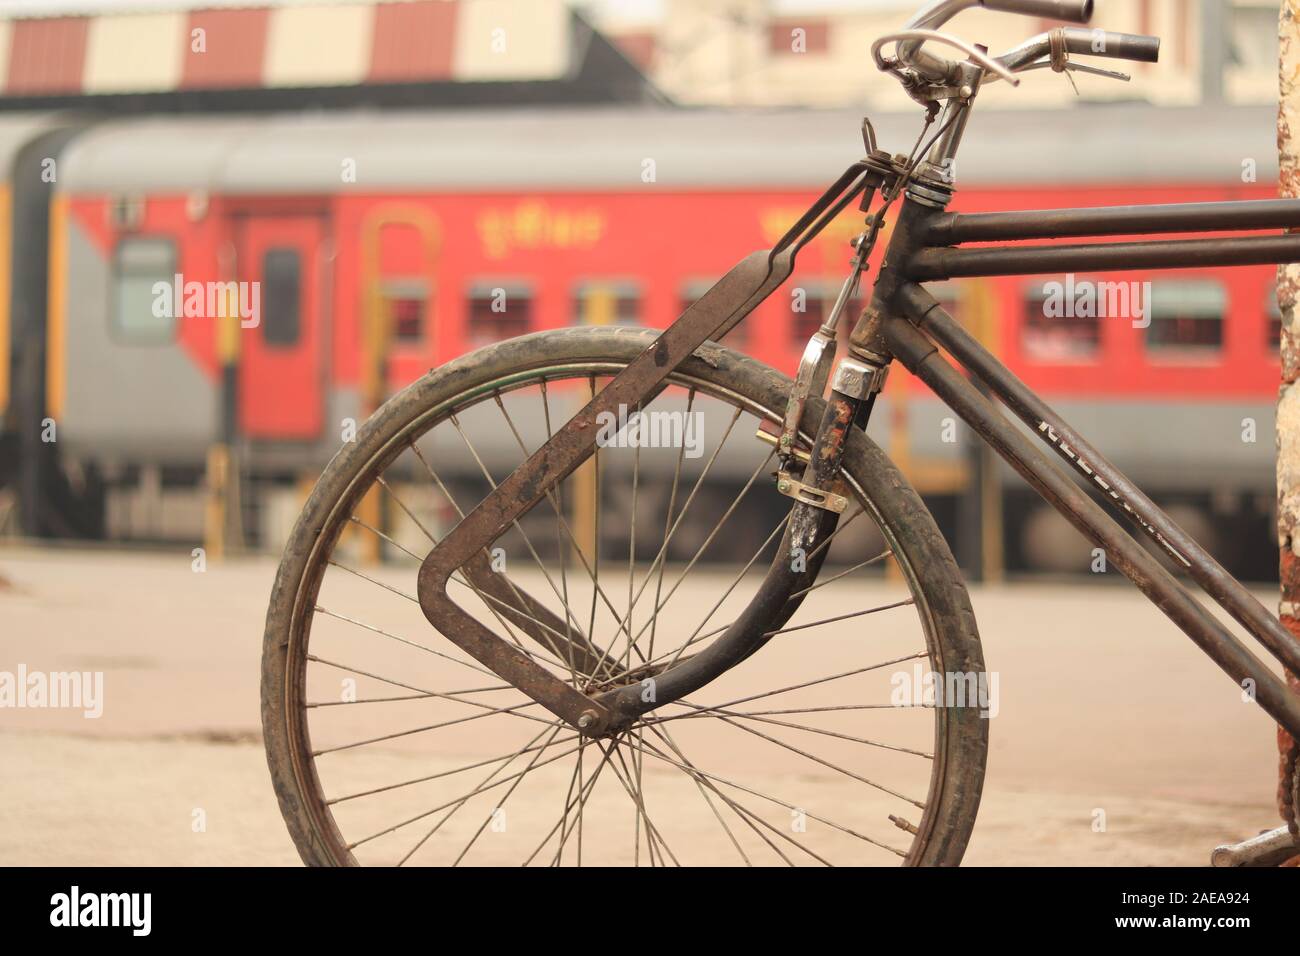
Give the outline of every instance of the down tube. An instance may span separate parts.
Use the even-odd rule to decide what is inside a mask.
[[[897,301],[908,318],[988,386],[1015,415],[1050,441],[1055,449],[1088,479],[1102,484],[1140,527],[1178,562],[1187,568],[1194,580],[1283,664],[1300,674],[1300,642],[1240,584],[1130,480],[967,333],[921,288],[911,283],[900,290]]]
[[[990,404],[938,351],[936,346],[904,319],[892,317],[885,323],[886,341],[896,359],[921,379],[1082,533],[1106,552],[1109,559],[1241,687],[1247,678],[1255,683],[1257,703],[1278,723],[1294,735],[1300,728],[1300,699],[1247,648],[1217,622],[1157,561],[1077,484]]]

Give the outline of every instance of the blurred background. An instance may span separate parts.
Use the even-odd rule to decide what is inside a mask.
[[[665,326],[747,252],[769,246],[862,149],[858,127],[869,114],[886,149],[910,152],[923,114],[870,60],[870,42],[912,15],[918,0],[529,0],[418,0],[384,3],[71,2],[10,0],[0,14],[0,530],[9,537],[195,546],[221,552],[277,553],[319,468],[384,397],[469,349],[530,331],[601,322]],[[954,313],[1240,577],[1275,580],[1273,437],[1280,325],[1271,267],[1077,278],[1140,283],[1149,323],[1114,315],[1052,316],[1044,304],[1052,277],[953,282],[937,292]],[[957,170],[961,211],[1263,197],[1276,193],[1276,0],[1104,0],[1098,25],[1165,38],[1160,65],[1134,65],[1131,83],[1042,72],[983,94]],[[871,428],[927,499],[971,577],[1092,571],[1089,547],[898,369]],[[790,374],[838,289],[862,214],[849,211],[804,252],[795,279],[732,334],[729,343]],[[1051,25],[972,11],[955,24],[963,36],[1000,51]],[[254,324],[223,291],[227,282],[258,283],[261,313]],[[176,289],[174,313],[158,315],[156,283]],[[737,491],[722,468],[707,493],[727,501]],[[202,284],[190,309],[185,283]]]

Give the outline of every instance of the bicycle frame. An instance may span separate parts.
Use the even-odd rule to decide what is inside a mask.
[[[1112,562],[1283,727],[1300,737],[1300,698],[1205,610],[1181,584],[1071,478],[1007,420],[939,352],[940,345],[1159,545],[1287,668],[1300,672],[1300,642],[1121,473],[954,322],[921,287],[921,283],[946,278],[1140,268],[1186,268],[1300,261],[1300,235],[961,249],[960,243],[1188,232],[1226,232],[1300,227],[1300,202],[1282,200],[963,215],[944,211],[952,190],[934,179],[909,185],[870,303],[850,337],[851,356],[884,368],[895,359],[920,378],[1082,533],[1105,550]],[[836,376],[822,419],[807,429],[811,454],[801,487],[815,498],[795,497],[788,528],[763,584],[745,611],[706,649],[653,676],[659,685],[648,699],[636,681],[590,696],[554,677],[453,602],[446,583],[592,454],[600,414],[648,404],[671,373],[701,345],[732,330],[793,273],[796,253],[856,198],[882,184],[879,152],[847,169],[772,250],[750,254],[664,332],[431,550],[419,570],[418,599],[427,620],[476,659],[588,736],[613,734],[639,716],[698,689],[761,647],[773,622],[784,622],[800,604],[792,595],[815,581],[820,561],[796,574],[784,556],[800,546],[806,553],[833,531],[838,517],[815,502],[816,491],[828,491],[836,476],[849,426],[865,427],[883,375],[863,390],[861,376]],[[579,634],[574,643],[585,653],[602,654]]]
[[[944,349],[1097,492],[1159,545],[1163,552],[1288,669],[1300,670],[1300,641],[1093,446],[957,324],[920,285],[938,279],[1147,268],[1168,269],[1300,261],[1300,234],[1067,245],[957,247],[960,243],[1152,234],[1221,232],[1300,227],[1300,201],[1283,200],[1055,210],[969,215],[949,213],[909,198],[900,216],[871,304],[849,339],[854,346],[893,357],[925,383],[1059,512],[1098,547],[1161,610],[1292,735],[1300,731],[1300,698],[1235,636],[1222,626],[1164,566],[1017,428],[938,351]]]

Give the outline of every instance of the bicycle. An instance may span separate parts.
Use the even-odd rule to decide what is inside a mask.
[[[1056,27],[997,57],[937,29],[967,7],[1089,23],[1092,0],[940,0],[873,45],[872,56],[927,112],[911,153],[889,154],[864,120],[865,158],[851,165],[773,247],[746,257],[664,331],[611,327],[542,332],[490,346],[436,369],[386,402],[324,470],[291,536],[270,598],[263,658],[263,722],[269,767],[287,826],[305,862],[322,864],[484,861],[675,864],[730,855],[734,862],[959,864],[976,820],[988,746],[984,653],[964,582],[931,514],[864,429],[894,361],[921,380],[1090,540],[1281,726],[1300,738],[1300,698],[1197,602],[1166,564],[1193,580],[1285,666],[1300,673],[1300,642],[1096,450],[969,335],[922,286],[928,281],[989,276],[1300,261],[1300,234],[1016,246],[1030,240],[1256,231],[1300,227],[1300,202],[1286,200],[968,214],[949,213],[957,152],[981,86],[1037,69],[1125,76],[1076,61],[1077,55],[1156,62],[1158,38]],[[718,343],[791,276],[798,251],[855,201],[865,217],[848,278],[791,380]],[[759,545],[739,573],[686,584],[720,534]],[[836,364],[840,325],[893,209],[898,210],[872,292]],[[1235,852],[1251,861],[1295,851],[1295,822]],[[474,687],[434,691],[418,668],[475,670]],[[1074,479],[994,407],[994,397],[1078,474]],[[355,556],[368,547],[394,559],[382,569],[361,569]],[[694,424],[718,440],[688,456],[685,437]],[[739,493],[710,496],[707,478],[727,471]],[[1095,497],[1153,541],[1163,560],[1146,549]],[[958,49],[966,60],[939,57],[936,44]],[[677,440],[653,441],[656,420]],[[531,795],[545,785],[549,817]],[[340,610],[364,602],[373,616]]]

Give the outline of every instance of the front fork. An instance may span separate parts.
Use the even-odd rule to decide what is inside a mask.
[[[878,309],[868,309],[854,329],[848,354],[835,367],[836,345],[840,321],[857,287],[870,249],[866,233],[860,238],[852,269],[828,318],[810,340],[803,355],[776,443],[782,464],[777,483],[778,491],[799,503],[840,514],[847,508],[847,497],[833,490],[841,467],[849,427],[866,429],[878,393],[884,386],[892,359],[883,346]],[[823,418],[807,456],[800,453],[798,430],[810,397],[824,394],[829,379],[831,390]],[[866,342],[875,348],[853,343]],[[771,438],[760,431],[760,438]]]

